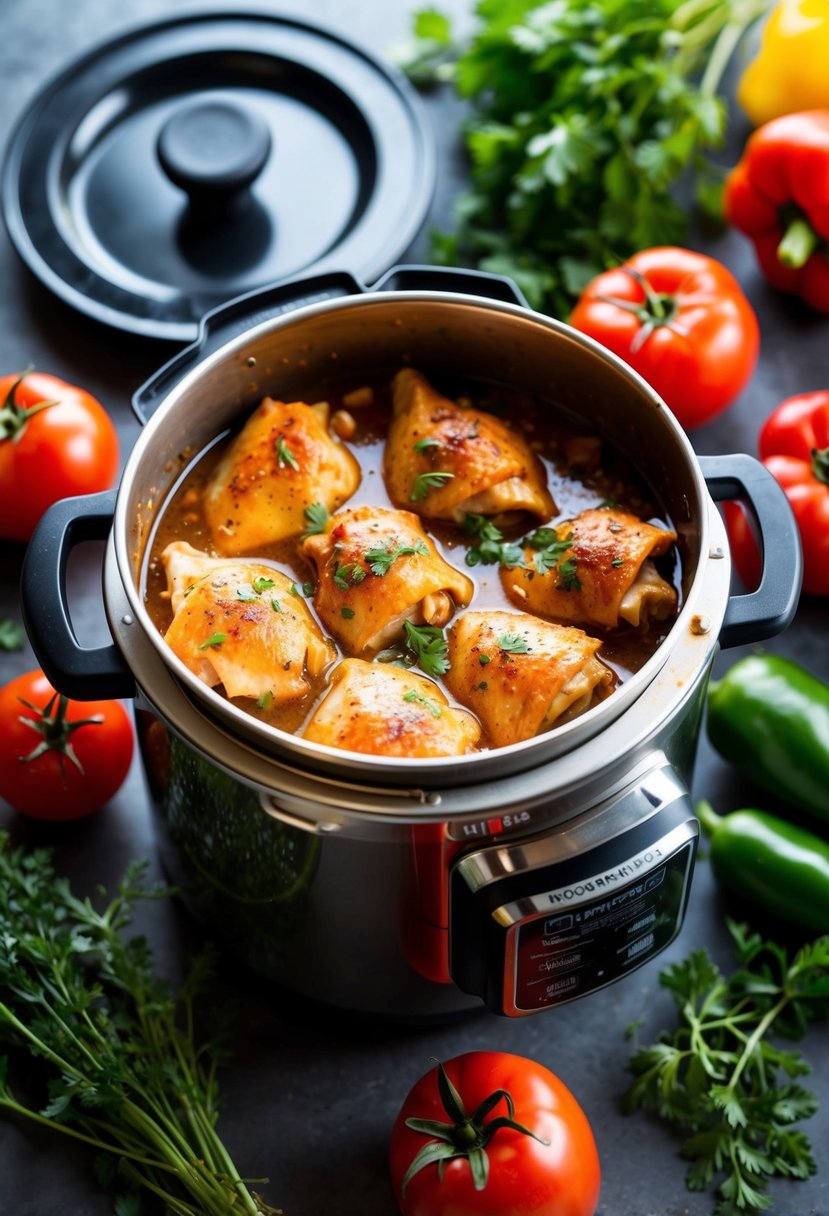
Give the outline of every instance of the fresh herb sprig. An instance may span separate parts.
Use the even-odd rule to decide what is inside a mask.
[[[532,305],[566,318],[575,298],[594,274],[648,246],[683,244],[688,214],[674,196],[674,187],[690,170],[699,200],[710,211],[719,211],[720,181],[708,160],[709,151],[722,145],[727,107],[718,92],[722,73],[745,30],[767,10],[767,0],[561,0],[477,0],[477,27],[466,45],[456,42],[450,20],[432,6],[416,14],[413,45],[400,57],[418,83],[453,78],[456,91],[473,109],[463,128],[471,168],[472,188],[458,200],[456,233],[435,233],[431,255],[438,263],[471,265],[514,277]]]
[[[301,537],[303,540],[311,536],[321,534],[325,529],[330,514],[322,502],[317,501],[305,507],[303,513],[306,527]]]
[[[436,678],[445,674],[451,668],[448,656],[448,644],[442,630],[435,626],[423,625],[418,627],[407,620],[404,624],[404,641],[406,646],[412,653],[418,666],[428,675]]]
[[[379,577],[385,576],[393,563],[403,556],[428,555],[429,551],[425,541],[419,540],[413,545],[399,545],[392,549],[380,547],[373,548],[366,551],[363,556],[373,574]]]
[[[454,478],[455,474],[448,471],[433,471],[420,474],[415,478],[410,496],[410,502],[417,503],[424,501],[432,490],[443,488],[445,483]]]
[[[773,1175],[803,1180],[815,1172],[815,1161],[807,1137],[794,1125],[816,1111],[815,1096],[793,1080],[811,1071],[800,1053],[777,1046],[777,1037],[800,1038],[811,1021],[829,1016],[829,935],[803,946],[790,961],[786,949],[730,921],[728,926],[736,948],[738,969],[725,977],[702,949],[693,952],[685,961],[662,970],[659,982],[671,992],[679,1013],[678,1027],[635,1053],[630,1063],[635,1079],[626,1096],[626,1109],[651,1109],[686,1134],[681,1150],[692,1162],[687,1175],[688,1189],[703,1190],[716,1182],[720,1199],[714,1216],[741,1216],[770,1207],[766,1184]]]
[[[563,558],[572,549],[573,539],[572,531],[561,539],[553,528],[541,528],[528,537],[526,544],[536,550],[533,556],[533,566],[541,575],[552,569],[559,568]]]
[[[277,1210],[247,1189],[217,1132],[218,1103],[217,1068],[226,1056],[222,1035],[198,1044],[193,1033],[198,1003],[210,975],[210,956],[197,958],[176,997],[154,975],[149,947],[144,938],[127,936],[135,900],[165,894],[147,885],[144,864],[131,865],[112,900],[99,912],[89,899],[76,898],[66,880],[56,875],[48,852],[10,848],[7,834],[0,834],[0,1038],[13,1053],[0,1061],[0,1110],[69,1136],[97,1150],[103,1163],[98,1175],[125,1192],[116,1210],[135,1211],[138,1192],[153,1193],[175,1216],[226,1216],[230,1211],[248,1216],[277,1216]],[[17,1062],[30,1083],[33,1060],[47,1082],[43,1106],[30,1105],[16,1096],[10,1077]]]
[[[481,564],[488,565],[496,564],[507,567],[520,567],[524,565],[524,555],[520,543],[504,541],[503,534],[486,516],[467,512],[464,519],[464,531],[477,538],[478,543],[467,550],[465,561],[471,567]]]
[[[0,621],[0,649],[8,651],[14,651],[22,648],[24,639],[24,632],[22,627],[19,623],[7,618],[2,618]]]

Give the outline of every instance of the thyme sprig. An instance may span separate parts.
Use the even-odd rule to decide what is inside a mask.
[[[154,975],[147,940],[127,935],[136,899],[161,897],[165,892],[147,885],[145,864],[131,864],[111,901],[99,912],[90,900],[76,897],[65,879],[56,875],[48,851],[10,848],[7,834],[0,832],[0,1038],[12,1051],[0,1060],[0,1111],[58,1131],[98,1151],[105,1163],[98,1175],[123,1191],[117,1210],[127,1210],[141,1191],[156,1195],[175,1216],[277,1216],[277,1211],[247,1188],[216,1130],[219,1094],[216,1073],[226,1054],[224,1034],[197,1043],[194,1030],[198,1000],[210,978],[211,958],[207,951],[195,959],[177,996]],[[44,1103],[30,1105],[15,1094],[10,1077],[17,1063],[30,1084],[34,1060],[45,1079]]]

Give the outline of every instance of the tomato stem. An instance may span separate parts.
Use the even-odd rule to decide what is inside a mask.
[[[30,763],[48,751],[56,751],[61,759],[66,758],[83,774],[84,770],[71,744],[71,737],[74,731],[86,725],[101,725],[105,719],[100,715],[69,722],[66,718],[68,699],[64,694],[54,694],[42,709],[23,698],[18,698],[22,704],[36,715],[34,719],[24,715],[19,715],[19,721],[41,735],[41,740],[28,755],[17,757],[21,763]],[[52,711],[56,698],[58,702],[57,710],[53,715]]]
[[[638,271],[628,266],[620,268],[641,287],[644,297],[642,302],[631,301],[612,296],[596,295],[596,299],[613,305],[633,314],[640,323],[641,327],[631,345],[633,354],[643,346],[655,329],[662,326],[673,327],[678,309],[676,299],[672,294],[655,292],[645,277]]]
[[[55,400],[42,401],[28,408],[20,406],[16,400],[16,393],[19,386],[32,369],[29,368],[18,376],[10,388],[0,411],[0,440],[9,439],[15,442],[21,437],[27,423],[32,416],[59,403]]]

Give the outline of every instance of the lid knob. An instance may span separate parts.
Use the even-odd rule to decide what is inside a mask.
[[[187,193],[193,207],[223,208],[246,191],[262,170],[271,150],[271,135],[267,125],[260,116],[232,101],[212,99],[202,100],[180,107],[163,125],[157,141],[158,159],[168,179]]]

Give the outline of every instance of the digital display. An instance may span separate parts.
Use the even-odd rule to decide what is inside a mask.
[[[668,858],[643,868],[627,883],[607,885],[606,875],[598,875],[549,894],[550,911],[514,926],[513,937],[515,987],[514,1000],[517,1010],[529,1012],[563,1002],[609,984],[662,950],[675,935],[683,908],[684,894],[694,847],[689,841]]]

